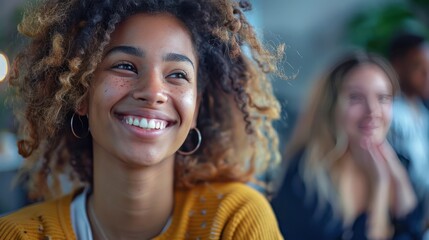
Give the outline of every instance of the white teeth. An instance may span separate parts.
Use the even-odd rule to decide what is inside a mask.
[[[124,118],[124,122],[129,125],[136,126],[145,129],[154,129],[161,130],[165,128],[166,128],[167,124],[168,123],[162,120],[154,119],[141,118],[139,121],[139,118],[135,117],[128,116]]]
[[[142,118],[140,122],[140,125],[138,125],[142,128],[147,128],[148,126],[148,122],[146,118]]]
[[[138,119],[136,117],[133,122],[134,127],[135,126],[139,126],[140,123]]]
[[[148,128],[151,129],[155,128],[155,122],[152,118],[151,120],[149,120],[148,124]]]

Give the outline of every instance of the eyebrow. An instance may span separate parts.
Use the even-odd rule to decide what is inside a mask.
[[[105,56],[109,55],[113,53],[119,52],[131,55],[142,58],[144,58],[146,54],[145,53],[141,48],[129,46],[116,46],[109,50],[105,55]],[[193,63],[191,59],[184,55],[175,53],[169,53],[164,56],[163,57],[163,61],[185,62],[187,62],[191,64],[193,68],[195,68]]]
[[[109,50],[105,55],[106,56],[116,52],[120,52],[138,57],[139,57],[143,58],[145,55],[144,51],[141,49],[136,47],[128,46],[116,46]]]
[[[163,61],[167,61],[184,62],[188,62],[193,66],[191,67],[195,68],[193,63],[189,58],[184,55],[175,53],[168,53],[163,57]]]

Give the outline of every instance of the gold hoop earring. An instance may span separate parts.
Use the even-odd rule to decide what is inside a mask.
[[[183,151],[179,150],[177,151],[179,154],[187,156],[192,154],[196,152],[199,148],[201,144],[202,140],[202,136],[201,133],[198,128],[194,127],[196,128],[192,128],[191,130],[195,130],[196,134],[197,132],[197,137],[198,141],[196,147],[190,151]],[[189,134],[188,135],[189,137]]]
[[[85,134],[83,135],[85,136],[79,136],[76,132],[74,128],[74,120],[75,114],[74,112],[71,118],[70,123],[72,133],[76,138],[81,139],[86,138],[89,134],[90,130],[89,128],[89,124],[88,127]],[[78,115],[79,121],[82,129],[84,129],[84,124],[82,120],[80,115]]]

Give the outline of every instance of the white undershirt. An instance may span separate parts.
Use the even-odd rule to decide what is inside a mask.
[[[71,220],[73,228],[74,231],[77,239],[82,240],[93,240],[92,233],[87,214],[86,207],[86,202],[89,191],[89,188],[85,188],[81,193],[74,198],[71,204]]]
[[[78,240],[93,240],[92,234],[91,227],[87,213],[87,209],[86,204],[90,191],[91,192],[89,187],[88,187],[74,198],[71,204],[71,220],[74,232]],[[167,230],[171,223],[172,217],[170,216],[168,220],[161,233],[163,233]]]

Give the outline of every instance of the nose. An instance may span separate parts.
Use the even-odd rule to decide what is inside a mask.
[[[368,114],[371,115],[377,114],[379,110],[380,106],[379,100],[378,102],[377,99],[374,99],[370,98],[372,99],[367,99],[366,103],[367,111]]]
[[[168,101],[168,97],[165,91],[165,83],[161,73],[160,74],[155,71],[151,71],[150,73],[144,74],[139,78],[132,93],[132,97],[137,100],[145,102],[152,105],[155,104],[162,104]]]

